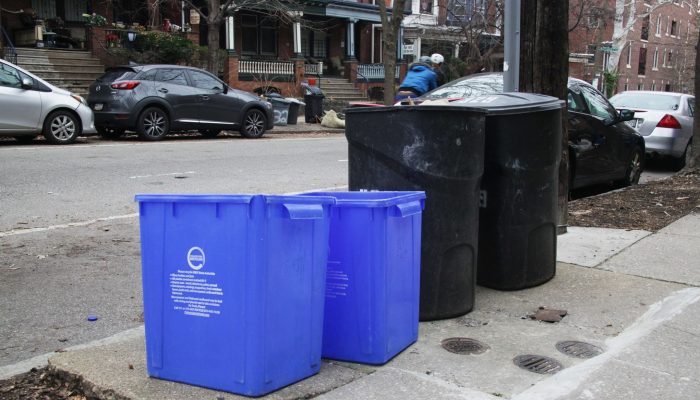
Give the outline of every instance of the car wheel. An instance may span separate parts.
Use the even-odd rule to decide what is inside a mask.
[[[34,135],[30,135],[26,136],[15,136],[15,140],[16,140],[21,143],[30,143],[37,137]]]
[[[246,114],[243,121],[243,125],[240,132],[244,137],[249,138],[259,138],[264,134],[266,125],[267,123],[266,118],[262,111],[255,109],[250,109]]]
[[[211,129],[201,129],[197,131],[203,136],[209,138],[214,138],[218,136],[221,132],[221,130]]]
[[[638,184],[643,169],[644,159],[644,155],[641,149],[637,147],[633,150],[629,161],[628,162],[626,171],[625,176],[620,183],[624,187]]]
[[[71,113],[67,111],[56,111],[49,115],[44,122],[42,134],[49,143],[56,144],[68,144],[73,143],[82,131],[79,120]]]
[[[687,163],[689,163],[692,156],[692,141],[689,141],[684,152],[680,157],[672,159],[671,164],[672,170],[679,171],[685,167]]]
[[[96,127],[96,129],[102,138],[107,139],[113,140],[116,139],[124,135],[126,129],[120,128]]]
[[[159,140],[168,134],[169,130],[169,119],[167,113],[161,109],[156,107],[151,107],[143,111],[138,119],[137,130],[138,135],[144,140],[154,141]]]

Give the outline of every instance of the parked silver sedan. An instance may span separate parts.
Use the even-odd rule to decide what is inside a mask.
[[[679,93],[648,91],[625,91],[610,98],[610,102],[618,109],[633,109],[636,117],[628,123],[637,130],[644,137],[647,156],[667,156],[672,158],[674,169],[682,169],[691,155],[695,100],[695,96]]]
[[[86,101],[80,96],[54,86],[29,72],[7,61],[0,59],[0,136],[9,136],[23,142],[29,142],[41,133],[48,142],[55,144],[68,144],[74,142],[78,135],[96,133],[93,112],[87,105]]]

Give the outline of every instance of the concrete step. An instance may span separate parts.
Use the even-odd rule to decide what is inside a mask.
[[[101,65],[96,65],[80,66],[72,65],[50,64],[31,64],[19,63],[17,64],[23,68],[39,75],[43,73],[55,72],[64,73],[87,73],[104,74],[104,67]]]
[[[74,80],[88,80],[91,82],[95,80],[102,75],[102,72],[93,72],[71,71],[39,71],[28,69],[31,72],[45,80],[49,81],[53,79]]]
[[[43,57],[34,57],[18,56],[18,64],[24,65],[41,66],[51,65],[54,66],[60,66],[73,68],[74,67],[104,67],[98,59],[73,60],[69,59],[59,59],[58,61]]]

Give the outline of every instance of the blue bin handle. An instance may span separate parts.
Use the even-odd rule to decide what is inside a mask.
[[[283,204],[283,207],[287,210],[289,214],[289,218],[293,220],[300,219],[319,219],[323,218],[324,214],[323,204],[295,204],[291,203],[289,204]]]
[[[395,216],[406,217],[411,216],[422,212],[423,208],[421,201],[413,201],[405,203],[398,204],[393,206],[396,211],[398,215]]]

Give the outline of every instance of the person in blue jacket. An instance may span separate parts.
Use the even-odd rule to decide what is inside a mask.
[[[400,101],[411,97],[413,98],[418,97],[431,90],[437,88],[437,75],[432,69],[430,63],[431,61],[429,56],[421,56],[419,61],[410,65],[406,75],[398,90],[395,101]]]

